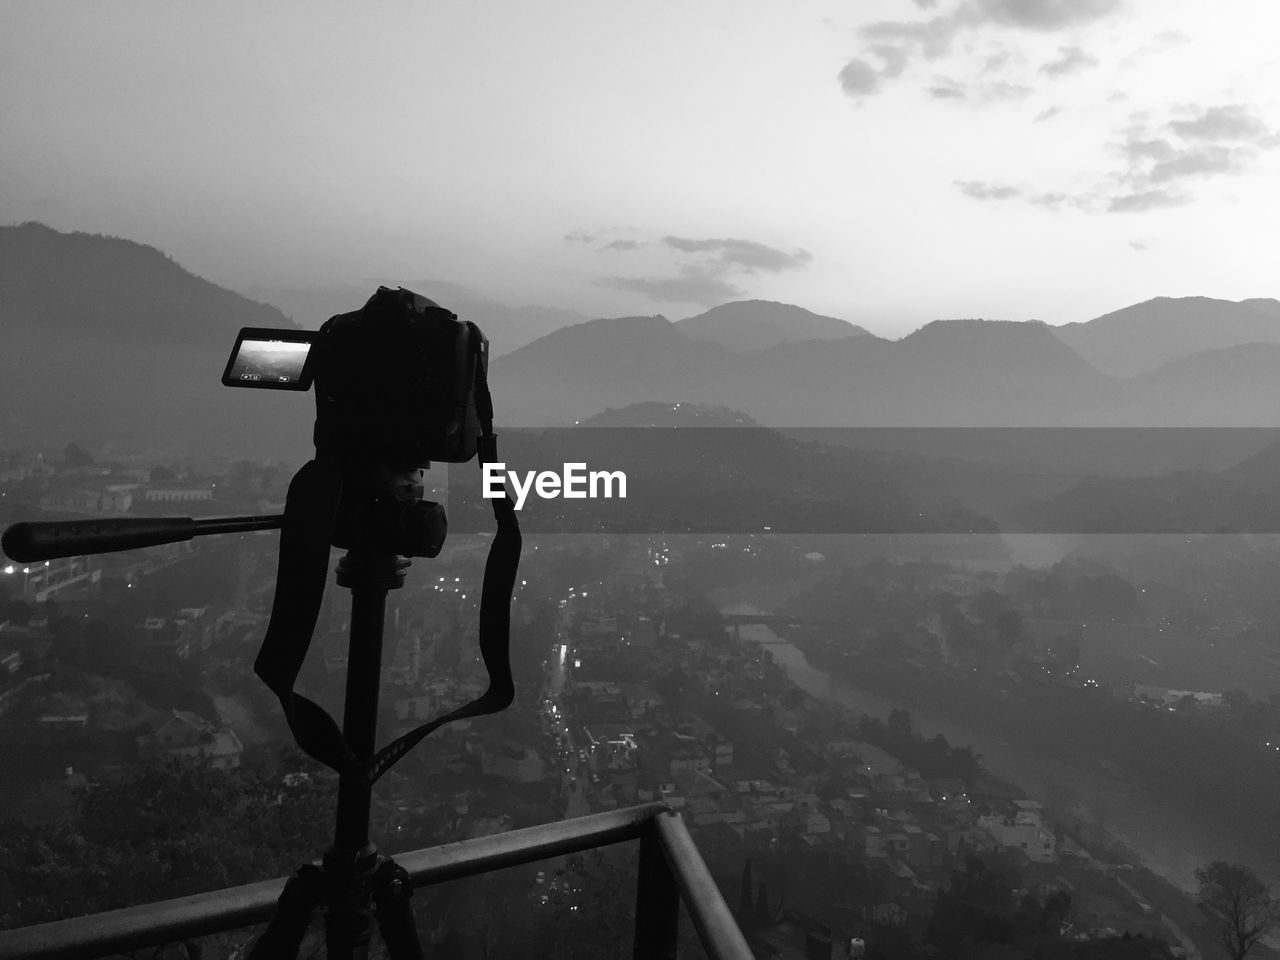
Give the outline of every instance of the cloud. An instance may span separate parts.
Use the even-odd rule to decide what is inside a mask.
[[[1035,32],[1048,32],[1077,27],[1102,19],[1122,9],[1122,0],[961,0],[949,11],[921,19],[876,21],[861,28],[859,32],[866,45],[858,55],[850,59],[837,75],[843,92],[856,100],[881,93],[885,81],[902,76],[916,59],[935,60],[949,54],[960,34],[992,27]],[[1052,77],[1092,65],[1095,61],[1078,48],[1070,47],[1061,50],[1076,52],[1045,66]],[[1009,92],[1023,89],[1021,84],[1003,83],[976,98],[982,100],[1010,99]],[[1000,71],[1011,58],[1005,50],[987,56],[982,72]],[[921,10],[932,10],[938,3],[916,1]],[[938,97],[931,87],[929,94]]]
[[[881,85],[880,73],[871,65],[862,59],[852,59],[841,70],[838,75],[841,86],[845,93],[853,97],[859,97],[877,92]]]
[[[1261,120],[1246,105],[1234,104],[1206,108],[1200,115],[1191,119],[1171,121],[1168,125],[1171,130],[1186,139],[1249,141],[1261,144],[1275,137]]]
[[[976,8],[983,19],[991,23],[1038,31],[1050,31],[1082,25],[1110,15],[1118,11],[1122,5],[1121,0],[976,0]]]
[[[870,47],[870,52],[881,60],[881,66],[876,75],[880,78],[896,78],[905,70],[909,63],[909,55],[908,51],[899,46],[891,44],[877,44]]]
[[[1114,196],[1109,199],[1106,209],[1110,212],[1140,212],[1182,205],[1189,201],[1189,197],[1166,190],[1153,189]]]
[[[1080,205],[1080,200],[1066,193],[1057,191],[1051,191],[1028,196],[1027,201],[1031,204],[1053,209],[1057,209],[1065,205]]]
[[[563,239],[568,242],[585,243],[589,244],[595,241],[597,235],[583,231],[572,231],[564,236]]]
[[[1191,38],[1185,34],[1175,30],[1168,30],[1157,34],[1151,39],[1118,62],[1118,66],[1123,69],[1132,67],[1140,61],[1192,42]]]
[[[732,268],[749,272],[760,270],[775,272],[799,268],[812,259],[811,253],[802,249],[790,253],[750,240],[728,238],[697,240],[666,235],[662,240],[667,246],[685,253],[718,253],[717,263],[725,268]]]
[[[595,281],[601,285],[640,294],[656,302],[714,304],[744,296],[744,290],[732,281],[736,276],[761,272],[775,273],[802,268],[814,259],[807,250],[799,249],[790,252],[752,240],[737,238],[692,238],[667,235],[659,241],[663,247],[681,254],[686,262],[674,265],[675,273],[667,276],[632,277],[612,276]],[[648,244],[633,240],[618,240],[600,249],[629,251]]]
[[[987,55],[983,61],[980,72],[984,74],[999,72],[1016,59],[1021,60],[1021,56],[1016,58],[1014,53],[1006,48],[1001,48]]]
[[[963,3],[951,13],[935,16],[926,20],[910,21],[877,21],[864,26],[860,32],[864,38],[878,45],[893,45],[904,57],[918,53],[929,59],[935,59],[949,52],[957,35],[969,26],[972,19],[972,7]]]
[[[972,180],[952,181],[961,192],[972,199],[988,202],[996,202],[1008,200],[1016,200],[1032,205],[1054,210],[1066,207],[1082,208],[1088,206],[1088,199],[1060,191],[1047,191],[1033,192],[1014,185]]]
[[[917,7],[924,9],[930,9],[937,6],[938,0],[913,0]]]
[[[1055,105],[1043,110],[1034,117],[1033,122],[1044,122],[1054,118],[1062,113],[1062,106]]]
[[[693,303],[714,305],[729,299],[740,298],[745,291],[722,278],[718,269],[686,263],[675,276],[642,278],[608,277],[596,282],[602,285],[640,294],[652,300],[667,303]]]
[[[1016,198],[1022,196],[1022,190],[1008,185],[999,185],[986,182],[969,180],[965,181],[952,181],[965,195],[971,198],[984,201],[996,201]]]
[[[953,79],[946,77],[938,77],[926,91],[931,98],[942,100],[969,100],[980,103],[1015,100],[1028,96],[1031,92],[1029,87],[1002,81],[989,82],[976,84],[966,89]]]
[[[1014,184],[997,184],[982,180],[956,180],[955,185],[967,196],[980,201],[1017,200],[1052,210],[1070,207],[1089,212],[1138,213],[1184,205],[1195,200],[1190,184],[1210,178],[1245,174],[1264,152],[1280,146],[1280,132],[1275,131],[1250,107],[1241,103],[1207,106],[1188,105],[1166,112],[1162,118],[1145,111],[1132,114],[1113,146],[1122,161],[1121,169],[1072,194],[1054,190],[1036,192]]]
[[[1030,95],[1032,91],[1028,86],[1003,81],[981,84],[977,90],[978,98],[986,102],[1022,99]]]
[[[1263,152],[1280,146],[1280,137],[1249,107],[1240,103],[1204,107],[1188,106],[1175,111],[1182,115],[1153,128],[1148,114],[1135,114],[1118,147],[1127,167],[1119,176],[1125,192],[1108,209],[1116,210],[1149,209],[1152,201],[1159,202],[1162,197],[1187,201],[1187,195],[1166,190],[1166,186],[1186,179],[1239,174],[1246,171]]]
[[[1168,140],[1161,138],[1146,138],[1136,135],[1136,131],[1121,147],[1123,153],[1128,157],[1131,162],[1138,162],[1148,159],[1159,161],[1166,161],[1176,156],[1177,151]]]
[[[1098,64],[1098,59],[1086,53],[1082,48],[1074,46],[1059,47],[1059,57],[1041,66],[1040,73],[1053,78],[1057,78],[1075,73]]]
[[[1169,159],[1153,164],[1146,175],[1150,183],[1158,184],[1189,176],[1208,176],[1242,171],[1251,157],[1245,150],[1215,145],[1209,145],[1184,151]]]
[[[1130,240],[1129,245],[1134,251],[1145,251],[1149,249],[1149,245],[1147,242],[1138,240]]]

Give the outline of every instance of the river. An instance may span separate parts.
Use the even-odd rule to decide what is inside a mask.
[[[1032,749],[961,725],[936,712],[936,705],[926,702],[911,702],[858,687],[812,666],[798,648],[780,638],[765,625],[742,625],[739,635],[763,644],[796,685],[812,696],[837,702],[859,711],[884,718],[895,707],[909,710],[919,733],[927,738],[941,733],[954,746],[970,745],[981,756],[984,767],[1000,779],[1015,784],[1030,797],[1053,807],[1069,806],[1129,848],[1150,870],[1186,891],[1195,893],[1194,869],[1211,860],[1226,860],[1249,864],[1272,884],[1280,878],[1280,861],[1273,855],[1267,856],[1227,830],[1197,820],[1120,777],[1062,762],[1047,761]],[[726,595],[718,598],[720,610],[727,614],[757,614],[766,612],[751,604]]]

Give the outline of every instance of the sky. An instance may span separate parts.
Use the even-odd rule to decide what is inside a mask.
[[[676,320],[728,300],[784,300],[895,337],[940,317],[1079,322],[1155,296],[1279,296],[1280,152],[1280,5],[1273,0],[730,0],[411,2],[75,2],[5,0],[0,38],[0,224],[39,220],[57,228],[117,235],[159,247],[191,271],[235,290],[353,282],[367,277],[447,280],[512,305],[543,304],[600,316],[660,313]]]

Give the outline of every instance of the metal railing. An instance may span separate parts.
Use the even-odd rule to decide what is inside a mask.
[[[406,869],[414,887],[433,885],[629,840],[640,840],[633,956],[638,960],[675,957],[679,910],[682,900],[710,960],[750,960],[754,957],[679,815],[662,803],[652,803],[394,855],[397,862]],[[89,960],[265,923],[274,911],[285,877],[166,901],[0,932],[0,960]]]

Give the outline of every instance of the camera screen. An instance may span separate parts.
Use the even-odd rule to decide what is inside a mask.
[[[311,378],[306,364],[311,346],[311,333],[244,329],[238,338],[222,379],[225,385],[276,389],[303,390],[310,389]]]

